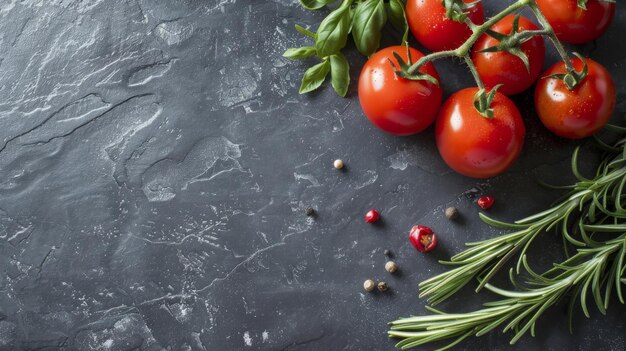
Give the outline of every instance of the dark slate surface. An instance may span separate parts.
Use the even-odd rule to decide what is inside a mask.
[[[399,316],[423,313],[423,302],[416,297],[417,282],[443,269],[435,261],[461,249],[463,242],[498,234],[478,221],[472,199],[483,191],[498,198],[490,214],[505,219],[520,217],[550,203],[559,194],[543,190],[533,182],[534,176],[565,183],[572,143],[550,136],[532,115],[530,95],[520,96],[529,131],[523,156],[510,172],[489,181],[477,181],[454,174],[439,160],[431,130],[414,137],[400,138],[379,133],[362,117],[353,85],[347,99],[337,98],[330,88],[304,97],[296,93],[305,64],[282,59],[284,49],[307,42],[293,30],[294,22],[313,26],[323,16],[302,10],[296,0],[81,0],[1,0],[0,5],[0,329],[0,350],[391,350],[394,344],[385,337],[386,323]],[[577,316],[574,336],[567,333],[563,308],[557,307],[539,324],[537,339],[527,338],[509,348],[507,336],[494,333],[458,346],[463,350],[624,350],[624,307],[614,304],[605,318],[594,312],[590,320]],[[626,113],[626,12],[621,3],[611,31],[596,44],[579,48],[607,66],[618,81],[618,115]],[[406,234],[413,224],[432,225],[440,234],[440,246],[432,255],[419,255],[407,243]],[[447,94],[472,83],[469,76],[457,62],[438,62]],[[442,308],[467,310],[490,298],[487,294],[476,298],[469,289]],[[392,288],[389,294],[365,294],[360,286],[367,277],[387,280]],[[384,272],[383,248],[392,249],[402,272],[393,277]],[[560,251],[558,241],[547,234],[533,254],[537,258]],[[446,222],[441,211],[448,205],[459,206],[464,218],[457,223]],[[361,218],[370,207],[382,211],[382,225],[366,225]],[[348,49],[354,82],[363,59]],[[348,166],[344,173],[332,169],[332,160],[342,158]],[[305,216],[303,210],[310,205],[319,211],[316,221]]]

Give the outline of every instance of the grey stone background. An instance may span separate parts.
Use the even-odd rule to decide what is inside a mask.
[[[294,0],[0,0],[0,337],[0,350],[391,350],[394,344],[385,337],[386,322],[401,316],[424,313],[424,302],[417,298],[418,282],[444,269],[435,262],[460,250],[463,243],[499,233],[478,221],[474,197],[487,192],[498,199],[490,215],[511,220],[542,208],[558,197],[558,193],[541,189],[534,178],[567,183],[569,156],[575,144],[549,135],[533,113],[530,93],[515,98],[526,119],[528,133],[522,157],[508,173],[485,182],[453,174],[437,155],[432,129],[414,137],[396,138],[374,129],[361,114],[354,83],[346,100],[335,96],[330,87],[303,97],[296,92],[307,62],[292,62],[280,56],[286,48],[303,45],[307,40],[292,30],[295,23],[315,26],[325,14],[308,12]],[[508,347],[508,336],[495,333],[459,345],[460,350],[624,350],[624,307],[614,302],[605,318],[595,311],[589,321],[577,314],[574,335],[568,335],[563,307],[556,307],[538,324],[538,336]],[[626,112],[626,11],[620,2],[611,30],[597,42],[577,49],[604,64],[618,81],[617,119]],[[430,255],[417,254],[405,238],[413,224],[430,225],[440,234],[439,248]],[[473,83],[459,62],[437,62],[447,94]],[[467,311],[492,298],[488,293],[476,296],[468,289],[441,308]],[[545,234],[533,254],[537,261],[549,263],[560,250],[558,238]],[[368,277],[387,280],[393,290],[387,294],[365,294],[360,285]],[[394,277],[384,272],[383,248],[392,250],[402,272]],[[377,227],[365,224],[362,217],[370,207],[380,210],[384,220]],[[448,205],[456,205],[464,216],[457,224],[445,221],[442,211]],[[364,59],[348,48],[354,82]],[[512,1],[486,1],[488,14]],[[348,166],[344,173],[332,169],[333,159],[342,158]],[[318,211],[318,219],[307,218],[302,211],[310,205]],[[399,34],[389,31],[386,44],[398,42]],[[590,166],[594,158],[589,150],[584,158]],[[556,61],[552,51],[547,63]]]

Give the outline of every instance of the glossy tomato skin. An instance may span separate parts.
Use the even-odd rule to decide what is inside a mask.
[[[464,23],[456,22],[446,17],[446,11],[441,0],[408,0],[406,4],[406,15],[410,30],[417,40],[425,47],[433,51],[438,51],[455,49],[471,36],[472,32],[468,26]],[[478,2],[475,6],[470,9],[467,16],[476,24],[482,24],[484,21],[484,10],[481,2]],[[470,3],[475,0],[464,0],[465,3]]]
[[[575,44],[580,44],[594,40],[604,33],[611,23],[615,10],[615,4],[604,1],[596,0],[588,0],[586,4],[587,10],[580,9],[577,4],[577,0],[536,0],[537,5],[548,21],[553,28],[558,38],[562,41]]]
[[[487,88],[490,89],[499,84],[503,84],[498,91],[505,95],[512,95],[520,93],[529,88],[538,78],[543,68],[545,56],[545,48],[543,36],[535,36],[521,45],[521,49],[529,59],[530,69],[528,71],[521,58],[504,51],[479,53],[478,51],[498,45],[500,41],[484,33],[475,44],[472,50],[472,59],[482,80]],[[490,28],[496,32],[503,34],[511,33],[513,22],[516,15],[508,15]],[[537,26],[527,18],[520,16],[518,33],[525,30],[538,30]]]
[[[409,80],[397,76],[389,61],[390,60],[397,66],[397,62],[392,53],[398,53],[408,63],[406,46],[392,46],[384,49],[371,56],[364,66],[360,75],[358,87],[359,100],[364,113],[371,123],[383,130],[394,135],[409,135],[417,133],[427,128],[434,121],[442,99],[442,90],[440,86],[424,80]],[[439,80],[439,76],[431,62],[421,67],[420,71],[428,74]],[[417,50],[410,48],[413,62],[424,55]]]
[[[516,160],[520,153],[523,145],[525,133],[525,126],[518,110],[512,101],[503,94],[497,93],[491,105],[494,111],[494,117],[489,119],[481,115],[474,107],[473,100],[479,88],[466,88],[450,96],[441,109],[437,118],[436,127],[436,140],[439,151],[445,162],[453,169],[459,173],[469,177],[478,178],[487,178],[495,176],[503,172]]]
[[[554,133],[562,137],[573,139],[579,139],[588,137],[596,133],[607,124],[615,108],[615,87],[609,72],[600,64],[590,59],[584,59],[588,66],[588,73],[585,79],[571,92],[561,80],[554,78],[543,78],[538,81],[535,92],[535,108],[543,124]],[[547,70],[542,76],[546,77],[555,74],[561,74],[566,72],[565,62],[561,61]],[[583,63],[580,59],[576,58],[571,61],[575,69],[579,72],[583,67]]]

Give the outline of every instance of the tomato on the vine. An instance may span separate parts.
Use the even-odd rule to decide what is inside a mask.
[[[410,30],[417,40],[425,47],[433,51],[438,51],[455,49],[471,36],[472,32],[470,28],[464,23],[454,21],[446,17],[446,10],[441,0],[408,0],[406,6],[406,15]],[[484,23],[484,10],[481,2],[478,2],[468,10],[468,17],[476,25]],[[464,0],[465,3],[471,3],[475,0]]]
[[[554,65],[543,74],[546,78],[540,79],[537,84],[535,92],[535,108],[543,124],[554,133],[560,136],[573,139],[578,139],[588,137],[596,133],[606,125],[610,118],[615,107],[616,94],[614,84],[610,74],[602,65],[590,59],[585,59],[588,69],[586,77],[573,90],[569,90],[561,79],[547,77],[556,74],[565,74],[567,70],[564,62],[562,61]],[[583,69],[584,64],[578,57],[571,60],[574,69],[578,71]]]
[[[588,0],[586,3],[586,10],[579,7],[577,0],[536,0],[537,5],[550,24],[553,28],[558,38],[562,41],[575,44],[581,44],[596,39],[605,32],[612,20],[615,10],[615,3],[602,0]]]
[[[486,87],[490,89],[497,85],[502,84],[498,91],[503,94],[508,95],[518,94],[529,88],[537,79],[543,68],[545,53],[544,39],[540,36],[535,36],[521,44],[521,50],[529,60],[529,70],[521,58],[506,51],[488,52],[477,52],[499,45],[499,40],[487,34],[483,34],[474,45],[472,51],[472,59],[481,78]],[[516,15],[508,15],[494,25],[490,29],[498,33],[506,35],[511,33]],[[535,24],[525,17],[519,16],[518,32],[529,30],[537,30],[538,28]]]
[[[411,80],[402,78],[396,75],[390,61],[399,66],[392,52],[399,54],[405,62],[409,61],[407,55],[407,48],[403,46],[394,46],[383,49],[371,56],[364,66],[361,72],[358,85],[359,100],[364,113],[369,120],[377,127],[389,133],[397,135],[409,135],[417,133],[427,128],[434,121],[442,99],[442,90],[440,86],[425,80]],[[420,68],[420,72],[428,74],[439,81],[439,77],[433,63],[428,63]],[[410,47],[411,59],[415,62],[424,55],[417,50]]]
[[[512,101],[501,93],[496,93],[491,105],[493,112],[493,118],[488,118],[479,113],[474,106],[474,98],[479,88],[466,88],[450,96],[441,109],[437,118],[435,134],[437,146],[443,159],[452,169],[466,176],[477,178],[487,178],[495,176],[506,170],[519,156],[524,141],[525,131],[525,126],[518,110]]]

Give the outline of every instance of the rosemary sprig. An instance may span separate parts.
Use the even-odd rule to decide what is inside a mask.
[[[509,260],[517,255],[516,271],[519,275],[526,252],[537,236],[552,229],[559,231],[565,242],[578,247],[599,245],[591,238],[591,233],[626,232],[626,209],[624,189],[626,182],[626,137],[611,146],[604,143],[599,144],[607,151],[593,179],[587,179],[578,171],[577,162],[580,149],[576,149],[572,158],[572,170],[578,181],[574,186],[564,187],[570,190],[559,203],[547,210],[512,223],[501,222],[480,214],[481,219],[491,226],[508,229],[515,229],[515,231],[498,237],[466,244],[471,247],[447,260],[440,263],[457,267],[420,283],[420,297],[428,297],[429,304],[436,305],[452,295],[476,277],[482,278],[475,291],[481,290],[489,281]],[[617,131],[626,131],[622,128],[611,126],[610,128]]]
[[[536,274],[527,264],[525,257],[522,261],[529,276],[526,285],[533,288],[526,287],[515,281],[512,269],[511,274],[512,281],[522,291],[512,291],[497,288],[489,284],[484,284],[487,289],[503,297],[501,300],[485,304],[485,308],[468,313],[450,314],[429,308],[435,314],[405,318],[392,322],[388,336],[404,339],[395,345],[403,350],[428,343],[453,339],[450,343],[439,350],[449,349],[471,335],[480,336],[503,325],[503,333],[511,330],[515,333],[511,340],[512,345],[530,330],[531,335],[535,336],[535,323],[545,310],[558,302],[570,291],[574,291],[573,301],[576,296],[580,296],[580,303],[584,313],[588,316],[586,302],[589,290],[599,310],[604,313],[608,305],[611,292],[614,287],[621,302],[624,303],[621,286],[626,265],[624,259],[626,251],[626,235],[622,234],[617,238],[607,241],[595,248],[579,248],[577,254],[561,264],[555,264],[553,269],[541,275]]]
[[[390,337],[403,338],[396,346],[405,349],[432,342],[449,341],[441,350],[448,349],[472,335],[480,336],[503,325],[503,332],[513,331],[512,344],[529,331],[534,336],[535,323],[544,311],[564,298],[570,296],[570,324],[577,298],[584,314],[589,317],[587,302],[589,293],[601,313],[606,313],[613,290],[617,294],[619,302],[625,303],[621,285],[626,285],[624,275],[626,268],[626,175],[626,128],[607,126],[609,130],[617,132],[623,137],[611,146],[598,139],[599,145],[606,151],[594,177],[588,180],[579,171],[577,165],[579,149],[575,150],[572,160],[572,170],[578,181],[575,185],[564,187],[570,190],[556,205],[547,210],[513,223],[504,223],[481,215],[485,223],[502,228],[514,228],[514,232],[491,239],[469,244],[470,248],[453,257],[449,262],[441,262],[458,267],[421,283],[422,296],[430,296],[429,302],[436,304],[451,296],[474,278],[478,278],[478,290],[485,287],[503,299],[485,304],[485,308],[468,313],[448,314],[427,306],[434,314],[400,319],[391,323]],[[575,247],[576,254],[559,263],[555,263],[553,268],[541,274],[535,273],[528,263],[525,253],[538,235],[549,230],[559,231],[564,241],[564,247]],[[491,277],[505,265],[507,261],[518,254],[517,266],[509,270],[509,278],[517,290],[500,289],[488,283]],[[525,278],[521,283],[518,277],[523,270]]]

